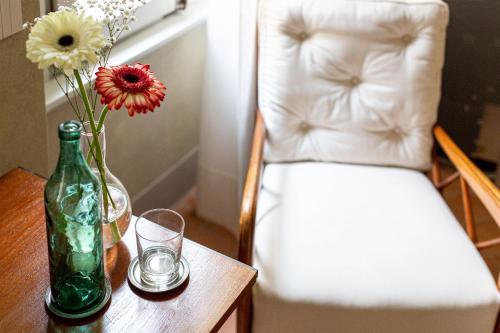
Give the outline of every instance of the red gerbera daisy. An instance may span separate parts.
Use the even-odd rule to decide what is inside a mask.
[[[149,65],[137,64],[133,66],[128,65],[105,67],[100,67],[96,75],[97,76],[95,86],[97,91],[101,96],[101,103],[106,104],[110,110],[114,109],[118,111],[124,104],[131,117],[136,113],[146,113],[154,110],[154,108],[160,106],[160,101],[164,100],[166,87],[159,81],[149,69]]]

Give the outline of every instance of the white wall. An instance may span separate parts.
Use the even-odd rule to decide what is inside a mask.
[[[256,30],[257,0],[209,0],[207,26],[207,61],[204,84],[200,139],[200,159],[198,171],[197,198],[197,215],[222,225],[237,235],[239,230],[239,212],[244,179],[246,175],[256,104]]]

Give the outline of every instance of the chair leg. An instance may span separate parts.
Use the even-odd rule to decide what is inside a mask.
[[[474,220],[472,210],[472,204],[469,191],[469,187],[464,178],[460,176],[460,182],[462,194],[462,198],[464,210],[464,214],[466,226],[466,230],[469,237],[474,243],[478,240],[477,239]]]
[[[432,160],[431,177],[433,184],[437,187],[441,180],[441,170],[439,161],[435,144],[432,149]]]
[[[252,294],[251,289],[244,297],[240,305],[237,310],[237,333],[251,333],[252,306]]]

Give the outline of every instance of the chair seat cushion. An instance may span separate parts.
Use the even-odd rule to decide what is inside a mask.
[[[398,168],[314,162],[267,164],[263,176],[263,187],[259,197],[255,237],[254,266],[260,271],[254,298],[254,332],[322,332],[326,331],[347,332],[492,332],[498,311],[499,297],[493,278],[483,260],[442,198],[424,174],[416,171]]]

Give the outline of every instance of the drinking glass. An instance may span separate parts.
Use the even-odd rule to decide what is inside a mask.
[[[145,283],[151,285],[156,285],[167,284],[177,278],[182,247],[183,235],[185,224],[183,217],[176,212],[168,209],[154,209],[145,212],[138,218],[135,225],[139,262],[141,273],[141,280]]]

